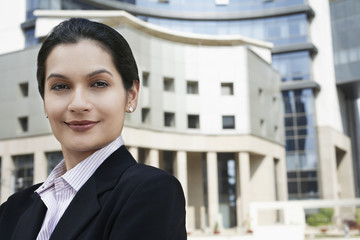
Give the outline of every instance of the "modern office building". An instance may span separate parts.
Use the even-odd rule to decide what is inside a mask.
[[[356,192],[356,196],[360,197],[360,111],[360,95],[359,97],[360,87],[360,24],[354,24],[360,22],[360,1],[354,0],[338,0],[330,2],[331,9],[332,31],[335,69],[336,77],[336,81],[339,91],[339,96],[343,102],[342,116],[346,127],[344,129],[347,135],[351,137],[353,153],[353,161]]]
[[[345,131],[346,125],[341,117],[341,105],[336,86],[332,52],[331,29],[328,0],[285,0],[281,1],[265,0],[212,0],[204,1],[156,0],[152,1],[144,0],[117,1],[113,0],[37,0],[27,5],[27,20],[22,24],[26,37],[27,46],[40,40],[34,36],[35,22],[33,9],[85,9],[124,10],[147,22],[169,29],[187,33],[192,33],[218,35],[239,35],[271,42],[275,45],[272,49],[272,65],[282,76],[282,91],[284,107],[284,122],[285,126],[287,173],[289,199],[306,199],[329,198],[337,197],[339,189],[329,188],[326,183],[327,175],[321,172],[327,168],[336,169],[336,163],[341,161],[343,155],[347,158],[352,158],[351,146],[349,137]],[[339,134],[344,137],[343,144],[339,147],[335,141],[329,141],[328,134],[335,136]],[[329,139],[339,139],[337,136]],[[332,177],[338,180],[338,175]]]
[[[98,20],[110,25],[122,33],[129,42],[139,65],[142,82],[139,107],[135,113],[126,115],[126,126],[123,132],[125,143],[138,161],[158,167],[173,173],[181,181],[187,200],[187,227],[190,232],[214,228],[216,224],[221,229],[245,229],[249,213],[249,202],[254,201],[266,201],[287,200],[285,152],[282,121],[283,117],[280,87],[280,75],[271,66],[271,43],[246,38],[226,36],[216,38],[193,34],[182,34],[158,28],[122,11],[43,11],[38,13],[36,24],[36,35],[43,38],[59,21],[72,16],[82,16]],[[2,176],[1,196],[3,201],[12,193],[22,189],[34,183],[43,181],[51,169],[61,158],[60,146],[51,133],[48,122],[43,113],[43,103],[38,93],[35,76],[36,68],[36,58],[39,45],[23,50],[0,55],[0,77],[3,87],[0,91],[1,124],[0,149]],[[277,216],[274,212],[264,214],[263,219],[272,222],[277,221]]]
[[[22,20],[21,27],[25,37],[23,46],[17,45],[0,57],[0,81],[7,87],[0,89],[0,108],[5,114],[1,115],[0,148],[2,181],[1,196],[2,202],[12,192],[34,182],[42,181],[55,163],[61,158],[59,145],[53,137],[43,113],[41,100],[37,93],[35,77],[35,60],[39,43],[51,28],[63,18],[74,16],[90,17],[115,27],[128,39],[138,61],[142,77],[141,101],[138,110],[133,114],[127,116],[124,134],[125,143],[138,160],[173,172],[181,180],[187,199],[188,231],[211,229],[217,224],[226,229],[244,229],[248,221],[248,204],[253,201],[268,201],[317,198],[338,199],[354,197],[351,140],[346,134],[341,111],[343,102],[339,100],[333,64],[329,4],[327,0],[288,0],[281,1],[231,0],[187,1],[174,0],[142,1],[39,0],[27,2],[27,15],[10,17]],[[83,12],[61,11],[40,11],[34,17],[34,9],[47,9],[60,10],[81,9],[88,10]],[[261,218],[270,221],[276,221],[276,214],[271,213]],[[131,15],[115,10],[125,10]],[[109,11],[93,12],[94,9]]]

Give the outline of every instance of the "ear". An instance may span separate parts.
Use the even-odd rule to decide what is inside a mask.
[[[139,82],[140,81],[136,80],[133,82],[133,86],[127,91],[127,99],[126,112],[131,112],[135,111],[137,106],[139,93]],[[132,109],[132,111],[129,110],[130,106]]]

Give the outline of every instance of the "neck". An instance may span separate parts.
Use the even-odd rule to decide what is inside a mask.
[[[84,160],[96,151],[97,150],[88,151],[84,152],[80,151],[74,151],[62,148],[62,150],[65,162],[66,170],[67,171],[71,170],[73,168],[78,164]]]

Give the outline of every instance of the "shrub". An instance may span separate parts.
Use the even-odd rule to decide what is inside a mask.
[[[306,220],[307,224],[311,226],[315,226],[328,225],[332,223],[332,219],[334,211],[332,208],[324,208],[319,210],[319,213],[316,213],[309,216]]]

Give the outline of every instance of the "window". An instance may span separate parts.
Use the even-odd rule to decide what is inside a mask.
[[[174,79],[172,78],[164,77],[164,82],[163,80],[164,86],[164,90],[167,91],[174,92]]]
[[[164,125],[168,127],[174,127],[175,125],[175,115],[174,113],[166,112],[164,114]]]
[[[148,87],[149,85],[149,72],[143,72],[142,75],[142,82],[144,87]]]
[[[15,168],[13,174],[15,182],[13,191],[14,190],[16,192],[24,189],[33,185],[33,178],[34,174],[33,167],[33,156],[34,155],[31,154],[27,155],[22,155],[14,156],[13,159]]]
[[[35,30],[34,28],[30,28],[25,30],[25,47],[30,47],[35,45],[39,43],[39,39],[37,38],[36,38],[35,34]]]
[[[221,94],[224,95],[233,95],[233,83],[221,83]]]
[[[61,151],[57,151],[55,152],[50,152],[46,153],[46,156],[48,164],[47,170],[48,174],[48,176],[55,167],[63,158],[63,155]]]
[[[188,115],[188,128],[196,129],[200,128],[199,123],[199,115]]]
[[[149,123],[150,119],[150,113],[149,115],[150,109],[148,108],[142,108],[141,113],[142,123]]]
[[[233,116],[223,116],[222,119],[223,125],[223,129],[235,129],[235,117]]]
[[[27,132],[28,130],[28,117],[19,117],[18,120],[21,133],[22,132]]]
[[[27,82],[25,83],[21,83],[19,84],[20,92],[22,97],[28,97],[28,84]]]
[[[196,81],[187,81],[187,94],[198,94],[199,90],[198,89],[198,82]]]

